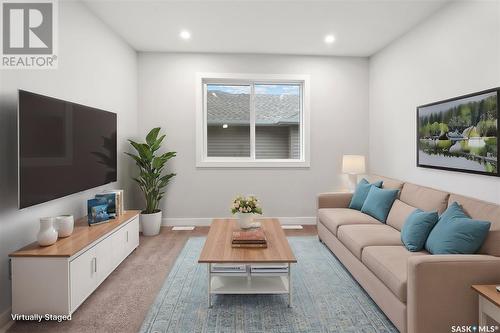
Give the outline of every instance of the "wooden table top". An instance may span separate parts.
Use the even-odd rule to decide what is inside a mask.
[[[21,249],[8,255],[11,257],[70,257],[76,254],[92,243],[115,229],[122,224],[137,216],[141,211],[130,210],[132,211],[127,211],[121,216],[109,222],[90,227],[88,225],[86,217],[76,220],[73,233],[68,237],[58,239],[56,243],[52,245],[43,247],[36,242],[32,243]]]
[[[297,261],[290,247],[284,232],[278,219],[258,219],[266,235],[268,248],[234,248],[231,246],[232,236],[232,232],[240,230],[236,219],[215,219],[212,223],[205,243],[198,262],[201,263],[257,263],[272,262],[295,263]]]
[[[472,289],[476,291],[479,294],[487,299],[495,305],[500,307],[500,292],[497,291],[496,288],[497,285],[472,285]]]

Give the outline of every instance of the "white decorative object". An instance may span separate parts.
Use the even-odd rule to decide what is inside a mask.
[[[37,236],[37,240],[40,246],[48,246],[53,244],[57,241],[58,235],[58,233],[54,227],[54,223],[55,219],[54,217],[45,217],[40,219],[40,228],[39,232]]]
[[[231,209],[232,214],[237,214],[239,227],[242,229],[246,229],[258,227],[260,226],[260,223],[256,222],[254,224],[253,220],[256,214],[262,215],[262,209],[259,201],[254,195],[250,195],[246,197],[239,195],[234,199]]]
[[[240,228],[243,229],[248,229],[253,227],[253,220],[255,216],[255,214],[251,213],[238,213],[238,223]]]
[[[162,216],[162,212],[160,210],[159,212],[151,214],[145,214],[141,213],[140,218],[142,230],[143,235],[148,236],[154,236],[159,234],[160,230]]]
[[[64,215],[56,217],[56,222],[58,234],[58,237],[62,238],[70,236],[73,232],[74,226],[74,217],[71,215]]]
[[[366,168],[365,163],[365,156],[359,155],[343,155],[342,166],[342,172],[348,174],[350,182],[350,189],[353,190],[355,189],[357,182],[357,175],[365,173]]]

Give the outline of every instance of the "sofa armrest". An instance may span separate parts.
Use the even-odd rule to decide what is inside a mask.
[[[330,192],[326,193],[322,193],[318,194],[317,207],[318,209],[323,208],[348,208],[350,202],[353,194],[349,192]]]
[[[428,255],[408,258],[407,305],[408,333],[435,332],[450,332],[453,325],[478,325],[478,296],[470,287],[474,284],[494,284],[500,282],[500,258],[488,255]]]

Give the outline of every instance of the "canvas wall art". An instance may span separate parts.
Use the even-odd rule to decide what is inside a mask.
[[[429,104],[417,107],[417,166],[455,171],[465,172],[495,176],[499,176],[498,131],[498,116],[499,94],[500,88],[496,88]]]

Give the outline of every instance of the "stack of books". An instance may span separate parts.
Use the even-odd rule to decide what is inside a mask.
[[[267,274],[274,274],[281,273],[283,274],[288,273],[288,264],[282,263],[271,263],[267,264],[265,263],[261,263],[259,264],[252,264],[250,269],[252,274],[264,275]]]
[[[267,240],[264,231],[261,229],[253,229],[255,230],[243,231],[234,231],[232,235],[232,247],[256,248],[267,248]]]
[[[124,197],[124,191],[119,189],[115,189],[117,190],[107,190],[102,193],[105,194],[114,194],[115,196],[115,206],[116,216],[120,216],[124,214],[125,210],[124,209],[124,205],[123,201]]]
[[[246,273],[247,271],[247,265],[243,264],[223,264],[215,263],[217,264],[212,264],[211,268],[211,272],[214,273],[222,273],[226,274],[239,273]]]
[[[104,223],[116,218],[124,214],[123,195],[123,190],[108,190],[104,192],[96,195],[95,194],[95,198],[87,201],[88,213],[88,225],[94,225]]]

